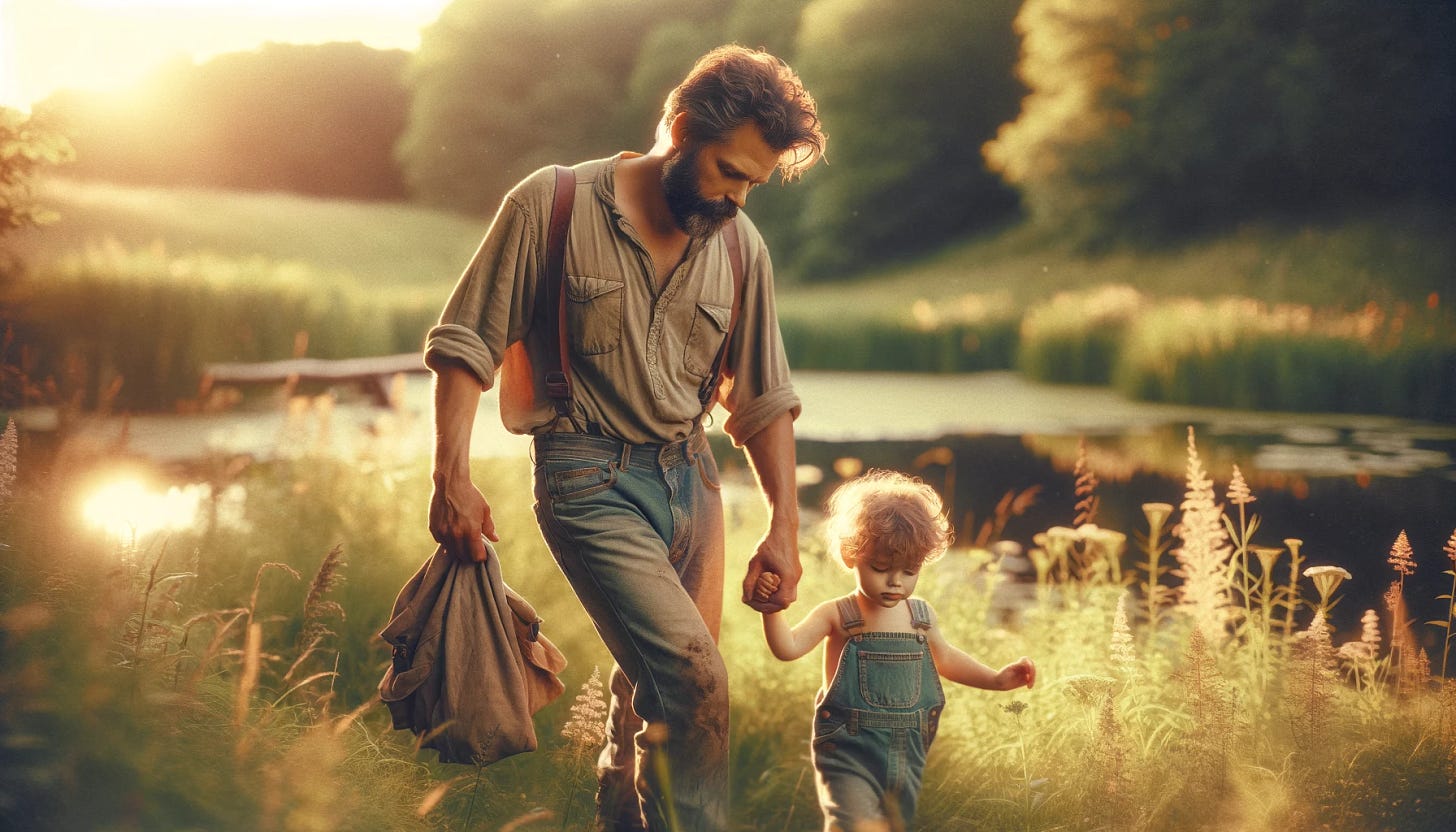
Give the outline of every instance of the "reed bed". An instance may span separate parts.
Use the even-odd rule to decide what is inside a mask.
[[[235,260],[206,255],[172,256],[159,249],[132,250],[105,245],[65,259],[50,272],[13,282],[3,301],[13,311],[14,341],[25,346],[24,372],[33,379],[52,379],[67,397],[79,394],[87,407],[110,405],[129,409],[165,410],[196,396],[203,366],[208,362],[277,360],[300,356],[341,358],[415,351],[438,314],[434,297],[427,304],[408,297],[365,296],[342,276],[317,273],[305,265],[254,258]]]
[[[113,460],[55,472],[33,460],[26,438],[8,429],[0,440],[0,630],[10,671],[0,681],[0,742],[8,750],[0,781],[0,816],[11,829],[164,828],[327,830],[585,829],[607,656],[534,531],[525,462],[476,463],[493,499],[506,579],[535,602],[571,663],[564,674],[568,693],[536,716],[540,750],[482,769],[437,764],[389,724],[372,691],[389,657],[377,636],[397,588],[433,548],[422,519],[430,488],[425,468],[379,457],[339,460],[306,453],[267,465],[216,459],[195,476],[203,496],[193,519],[169,531],[108,537],[75,521],[71,508],[112,472]],[[1066,522],[1024,541],[1037,579],[1019,583],[1000,555],[961,547],[928,570],[920,585],[953,639],[991,664],[1030,654],[1041,668],[1037,689],[1005,694],[953,688],[927,773],[920,829],[1443,830],[1456,807],[1456,685],[1448,678],[1447,629],[1409,619],[1404,578],[1415,570],[1456,569],[1456,532],[1441,552],[1414,551],[1404,537],[1391,542],[1389,573],[1352,575],[1326,567],[1296,540],[1267,541],[1259,532],[1257,495],[1235,470],[1210,471],[1190,430],[1185,491],[1144,507],[1146,526],[1121,532],[1096,526],[1095,473],[1084,464]],[[730,596],[722,641],[734,686],[732,742],[736,829],[807,830],[821,827],[807,759],[810,712],[820,673],[817,659],[782,665],[764,647],[757,616]],[[805,522],[802,608],[848,591],[851,578],[827,559],[812,522]],[[760,530],[764,511],[746,483],[726,489],[731,573],[739,571]],[[1343,580],[1388,583],[1384,609],[1365,611],[1337,606]],[[1360,637],[1333,643],[1358,621]]]

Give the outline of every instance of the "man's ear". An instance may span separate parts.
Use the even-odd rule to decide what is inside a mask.
[[[683,111],[674,116],[669,125],[669,133],[673,149],[680,151],[684,149],[689,140],[689,119],[687,111]]]

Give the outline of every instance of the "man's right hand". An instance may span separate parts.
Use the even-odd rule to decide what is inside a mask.
[[[463,562],[484,562],[488,556],[482,535],[494,542],[499,541],[488,502],[466,475],[449,477],[436,474],[434,478],[434,490],[431,498],[429,524],[433,538],[444,547],[447,553]]]

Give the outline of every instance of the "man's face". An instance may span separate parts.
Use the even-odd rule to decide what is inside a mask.
[[[856,560],[857,589],[870,602],[886,608],[895,606],[912,595],[918,582],[919,568],[913,564],[899,563],[870,551]]]
[[[663,185],[669,208],[678,226],[692,237],[707,237],[717,232],[725,223],[734,218],[745,202],[750,188],[767,181],[777,165],[779,154],[767,145],[756,125],[750,122],[737,128],[721,141],[704,144],[687,139],[679,152],[665,163],[663,170]]]

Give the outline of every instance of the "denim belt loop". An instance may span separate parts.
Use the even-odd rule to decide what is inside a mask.
[[[856,735],[859,733],[859,713],[857,709],[850,709],[849,713],[848,728],[849,734]]]

